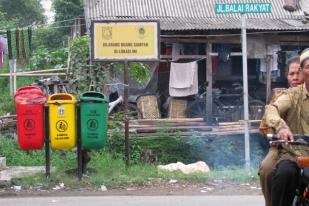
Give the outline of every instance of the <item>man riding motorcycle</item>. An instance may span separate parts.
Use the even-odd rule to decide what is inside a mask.
[[[271,194],[270,196],[271,190],[271,180],[276,170],[275,165],[279,158],[278,149],[274,145],[270,147],[267,155],[261,163],[259,169],[260,182],[262,190],[265,200],[266,206],[271,206],[270,200]],[[303,83],[303,78],[302,73],[300,69],[300,59],[298,55],[289,59],[287,63],[286,72],[286,79],[287,77],[289,87],[295,87]],[[261,121],[259,129],[261,134],[265,137],[269,134],[275,133],[266,123],[265,115]],[[275,102],[285,88],[278,88],[273,95],[271,103]]]
[[[293,134],[309,134],[309,59],[309,47],[300,54],[300,68],[302,72],[304,80],[303,84],[286,90],[281,93],[277,100],[266,106],[265,115],[266,123],[269,127],[273,128],[278,138],[287,141],[289,140],[294,141]],[[309,150],[307,147],[296,145],[286,144],[283,149],[278,150],[278,160],[275,165],[275,171],[271,180],[270,201],[271,206],[289,206],[292,204],[298,182],[299,168],[296,162],[296,158],[301,155],[309,155]]]

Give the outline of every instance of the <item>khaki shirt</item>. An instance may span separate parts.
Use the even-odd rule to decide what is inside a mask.
[[[279,129],[287,125],[291,130],[293,134],[305,134],[309,135],[309,94],[304,84],[303,84],[296,87],[287,89],[288,90],[283,91],[281,95],[277,99],[277,100],[270,104],[266,106],[265,110],[265,114],[266,124],[270,127],[274,128],[278,132]]]

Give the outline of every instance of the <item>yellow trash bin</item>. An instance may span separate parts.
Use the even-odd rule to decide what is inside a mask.
[[[47,102],[49,106],[49,132],[52,149],[73,149],[76,145],[76,113],[75,106],[77,101],[75,97],[72,95],[64,93],[60,93],[56,94],[50,95]]]

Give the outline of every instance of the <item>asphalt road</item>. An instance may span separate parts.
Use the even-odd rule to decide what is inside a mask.
[[[146,206],[144,205],[151,206],[209,206],[226,206],[224,205],[233,206],[262,206],[264,203],[262,196],[88,196],[84,197],[78,196],[80,197],[26,197],[4,198],[0,198],[0,205],[7,206],[99,206],[97,205],[104,206]]]

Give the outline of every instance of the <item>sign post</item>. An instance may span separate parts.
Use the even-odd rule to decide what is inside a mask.
[[[93,21],[91,25],[92,49],[92,60],[97,61],[124,61],[124,97],[125,127],[125,159],[126,165],[128,168],[130,159],[129,144],[129,128],[128,107],[129,85],[129,67],[128,65],[129,61],[159,61],[160,42],[159,38],[160,36],[159,21],[132,21]]]
[[[225,3],[221,4],[215,4],[215,13],[218,14],[241,13],[241,39],[242,49],[243,71],[243,94],[244,114],[245,146],[245,165],[246,169],[250,169],[250,145],[249,122],[249,116],[248,93],[248,83],[247,60],[247,48],[246,25],[246,13],[271,13],[272,6],[271,3]]]
[[[249,119],[249,114],[248,95],[248,89],[247,60],[247,47],[246,28],[246,19],[245,14],[241,14],[241,36],[242,50],[243,70],[243,94],[244,114],[244,119],[245,139],[245,165],[248,170],[250,167],[250,148]]]

